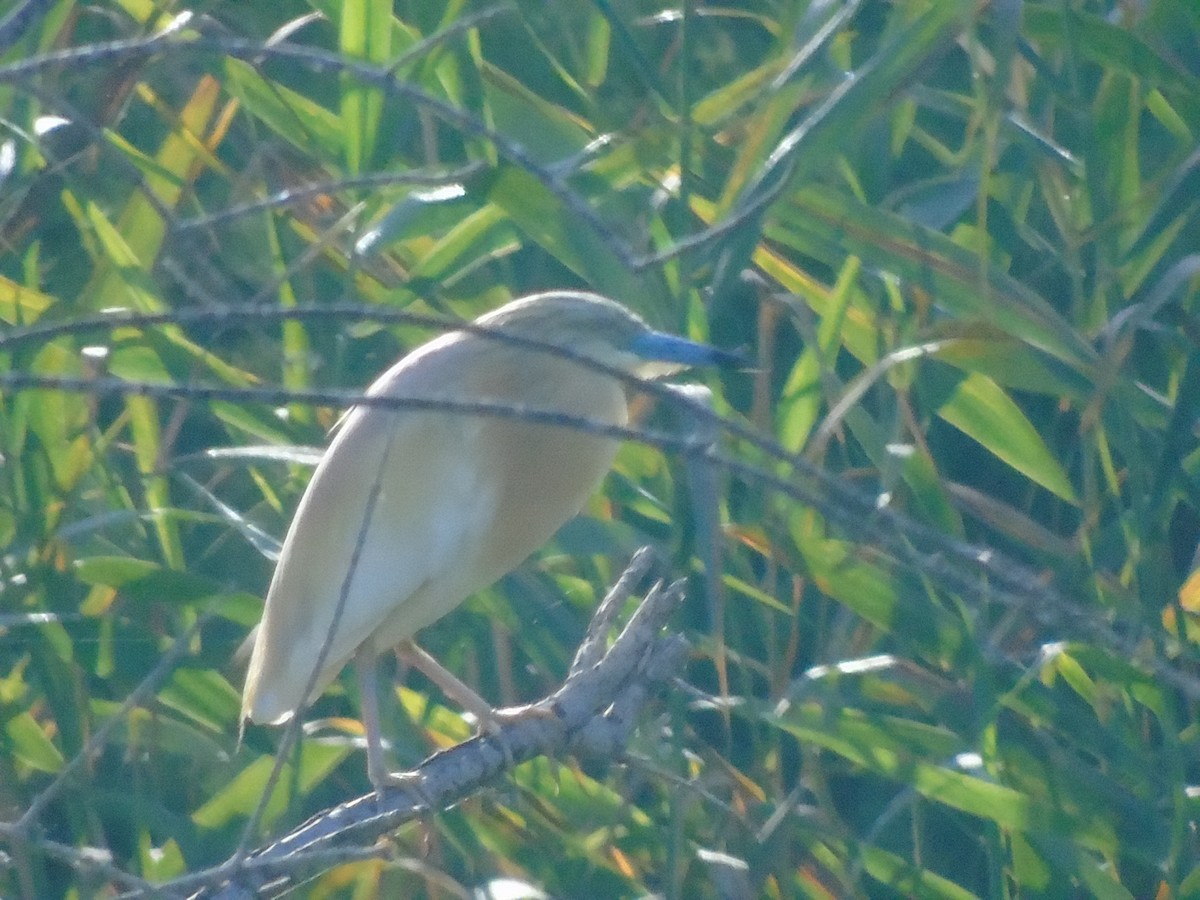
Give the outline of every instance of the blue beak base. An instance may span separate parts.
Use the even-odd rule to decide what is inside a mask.
[[[633,353],[646,360],[673,363],[688,366],[744,367],[748,364],[746,359],[739,354],[696,342],[674,335],[661,332],[648,332],[635,338],[630,348]]]

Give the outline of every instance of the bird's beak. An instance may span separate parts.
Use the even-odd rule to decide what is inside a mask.
[[[739,354],[689,340],[678,336],[660,332],[650,332],[636,337],[631,347],[632,352],[642,359],[653,362],[673,363],[682,366],[701,366],[744,367],[748,365],[747,360]]]

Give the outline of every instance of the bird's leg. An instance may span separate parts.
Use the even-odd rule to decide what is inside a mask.
[[[378,700],[377,657],[374,651],[364,643],[355,654],[354,660],[359,687],[362,721],[366,733],[367,773],[379,800],[383,799],[384,790],[388,787],[398,787],[412,789],[424,804],[433,808],[433,800],[425,790],[421,776],[411,773],[389,772],[384,760]]]
[[[449,698],[475,717],[480,723],[492,721],[495,711],[481,696],[411,640],[406,640],[397,646],[395,651],[401,662],[419,670]]]
[[[449,698],[476,718],[480,732],[498,736],[504,725],[527,716],[540,717],[552,717],[556,715],[554,709],[548,705],[536,704],[505,709],[494,709],[477,693],[411,640],[407,640],[396,646],[396,654],[402,662],[419,670]],[[512,753],[502,743],[501,748],[510,762]]]
[[[365,644],[356,651],[354,660],[359,689],[362,720],[366,736],[367,771],[369,779],[381,798],[388,774],[383,755],[383,744],[380,726],[378,696],[377,661],[376,654]]]

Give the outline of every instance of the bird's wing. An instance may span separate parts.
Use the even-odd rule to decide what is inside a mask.
[[[389,634],[395,636],[397,618],[404,619],[406,602],[413,608],[410,635],[450,610],[440,599],[445,593],[452,605],[466,594],[428,589],[431,582],[461,570],[481,528],[491,523],[495,500],[469,463],[480,422],[468,416],[358,408],[347,417],[306,491],[287,536],[270,590],[247,678],[242,714],[256,721],[275,722],[286,718],[299,706],[337,612],[354,556],[353,572],[332,639],[310,698],[319,693],[381,624],[389,619]],[[372,392],[402,393],[406,387],[419,394],[426,380],[392,370],[373,387]],[[370,523],[364,519],[373,502]]]

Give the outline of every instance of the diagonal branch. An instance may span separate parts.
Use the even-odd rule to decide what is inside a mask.
[[[160,889],[169,896],[236,898],[275,896],[347,860],[379,855],[376,840],[411,820],[458,803],[518,763],[540,756],[564,753],[611,756],[622,751],[640,711],[653,692],[679,673],[689,648],[679,634],[662,634],[664,624],[683,599],[683,582],[652,587],[612,645],[603,650],[614,613],[631,594],[639,577],[650,567],[650,552],[644,549],[637,554],[595,615],[571,672],[558,690],[533,706],[553,713],[509,718],[498,732],[476,737],[430,757],[410,774],[412,783],[387,790],[381,801],[374,792],[321,812],[285,836],[239,860],[162,885]]]

